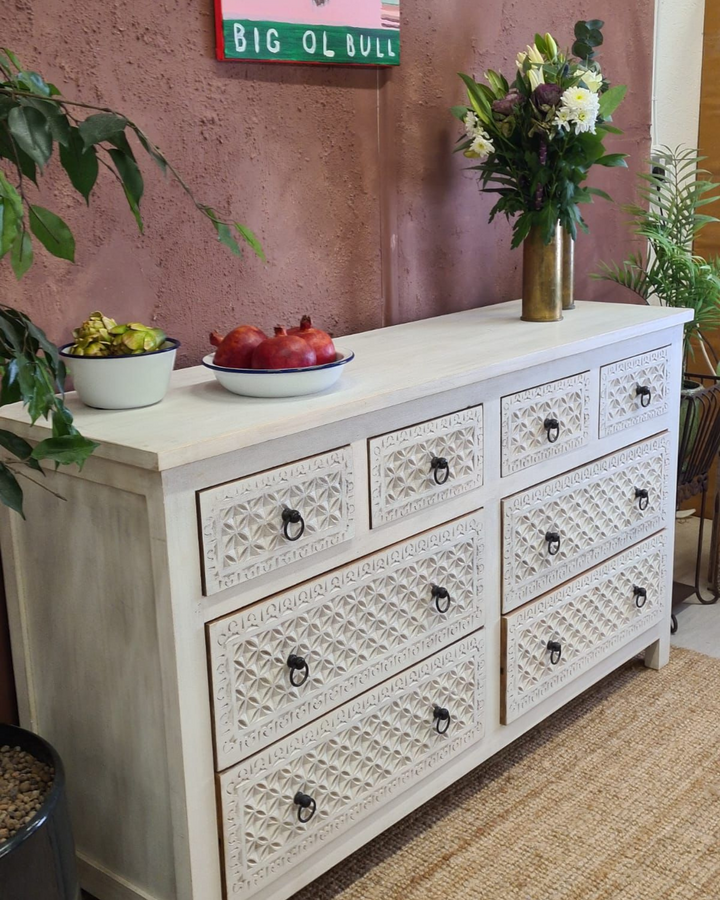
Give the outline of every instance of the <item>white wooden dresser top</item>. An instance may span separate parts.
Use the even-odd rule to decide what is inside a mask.
[[[100,443],[95,456],[150,470],[162,471],[360,415],[543,364],[563,356],[581,353],[689,321],[693,312],[645,305],[581,302],[558,323],[528,323],[520,321],[520,300],[348,336],[336,341],[338,348],[355,351],[356,357],[334,389],[311,397],[269,400],[238,397],[220,388],[211,371],[201,366],[175,371],[166,399],[159,405],[128,411],[93,410],[82,405],[72,392],[66,401],[82,434]],[[35,441],[48,436],[49,426],[43,422],[32,428],[20,403],[1,409],[0,425]]]

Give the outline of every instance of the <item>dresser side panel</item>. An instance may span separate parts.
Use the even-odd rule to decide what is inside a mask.
[[[22,697],[23,725],[36,730],[55,746],[64,762],[73,828],[78,850],[87,861],[119,876],[125,882],[157,900],[173,900],[177,896],[163,699],[147,501],[145,496],[59,473],[48,473],[46,483],[64,497],[64,501],[41,489],[25,486],[26,522],[4,510],[2,522],[4,556],[13,555],[8,590],[14,622],[14,653],[23,659]]]

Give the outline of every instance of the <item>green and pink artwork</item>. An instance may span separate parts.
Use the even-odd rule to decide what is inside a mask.
[[[215,0],[217,49],[218,60],[239,60],[375,66],[391,66],[400,64],[400,0]]]

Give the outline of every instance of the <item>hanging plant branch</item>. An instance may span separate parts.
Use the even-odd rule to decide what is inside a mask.
[[[36,72],[25,69],[12,51],[4,47],[0,53],[0,258],[7,256],[17,279],[21,279],[34,264],[34,239],[51,255],[74,263],[76,244],[71,228],[56,213],[33,202],[32,193],[57,147],[59,162],[73,187],[88,205],[101,171],[108,171],[119,184],[141,233],[144,227],[141,211],[144,183],[141,168],[127,135],[131,135],[164,174],[175,180],[200,213],[210,222],[221,242],[239,257],[245,244],[264,261],[265,257],[259,240],[247,226],[223,216],[199,200],[161,150],[135,122],[115,110],[64,97],[57,87]],[[79,434],[64,401],[65,368],[56,347],[26,314],[0,304],[0,406],[22,400],[33,424],[42,417],[51,422],[52,436],[34,446],[7,431],[0,430],[0,449],[6,454],[0,464],[0,502],[23,514],[23,495],[18,476],[42,485],[31,473],[42,476],[41,460],[81,467],[98,445]]]

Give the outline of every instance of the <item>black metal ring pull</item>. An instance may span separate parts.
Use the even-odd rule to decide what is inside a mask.
[[[547,433],[547,438],[549,443],[553,444],[558,440],[560,433],[560,422],[555,418],[549,417],[544,420],[544,427]]]
[[[647,386],[638,385],[636,389],[636,394],[638,398],[639,396],[641,407],[647,408],[651,402],[652,394],[651,388]]]
[[[439,485],[444,485],[448,480],[450,476],[450,469],[448,459],[441,457],[433,457],[431,461],[431,467],[434,480]]]
[[[450,607],[452,601],[449,593],[446,588],[433,584],[431,587],[431,591],[437,611],[442,614],[447,613]],[[446,601],[446,602],[441,605],[441,601]]]
[[[548,554],[551,556],[557,555],[560,549],[561,543],[561,535],[556,532],[547,532],[545,536],[548,546]]]
[[[287,664],[290,670],[290,684],[295,687],[300,687],[308,680],[309,674],[309,667],[305,658],[295,654],[290,654],[287,660]],[[301,672],[302,674],[299,680],[295,680],[295,673]]]
[[[283,533],[286,539],[292,542],[299,540],[302,536],[305,530],[305,522],[300,512],[294,509],[285,508],[282,513],[283,527]],[[290,526],[295,525],[299,526],[293,534],[290,533]]]
[[[305,824],[311,820],[315,814],[317,808],[315,800],[310,796],[299,791],[295,795],[293,802],[298,806],[297,816],[300,823]]]
[[[433,715],[435,724],[435,728],[438,734],[444,734],[448,731],[451,721],[451,717],[448,709],[435,705],[433,709]]]
[[[645,588],[638,586],[634,586],[633,591],[635,600],[635,604],[638,609],[642,609],[645,605],[647,601],[647,591]]]
[[[562,647],[559,641],[550,640],[547,644],[547,650],[551,653],[550,660],[552,665],[557,665],[561,659],[562,653]]]
[[[638,501],[638,508],[642,511],[646,510],[649,505],[649,490],[642,488],[635,488],[635,496]]]

